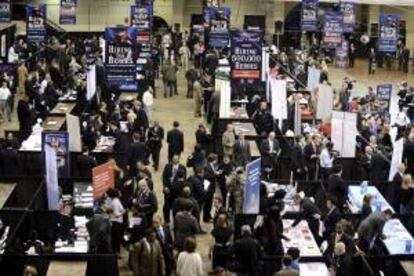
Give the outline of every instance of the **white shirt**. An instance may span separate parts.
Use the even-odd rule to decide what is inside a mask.
[[[118,198],[113,198],[115,199],[112,199],[109,205],[109,209],[110,207],[113,211],[113,214],[112,212],[111,216],[110,220],[113,222],[123,223],[123,216],[124,208],[122,204]]]
[[[154,99],[152,93],[147,90],[147,91],[144,92],[142,100],[143,100],[143,104],[148,107],[152,106],[154,101]]]
[[[333,164],[333,162],[334,158],[330,156],[330,155],[327,149],[323,149],[320,155],[320,167],[323,168],[332,168]]]
[[[189,253],[184,251],[179,254],[177,264],[177,275],[182,276],[201,276],[203,275],[202,264],[201,255],[200,257],[199,253],[193,252],[195,253]]]
[[[409,124],[410,122],[410,120],[405,112],[399,112],[396,117],[395,122],[396,125],[401,126],[405,126]]]
[[[7,100],[11,95],[11,93],[9,89],[10,88],[5,87],[7,88],[0,87],[0,100],[3,101]]]
[[[8,56],[8,63],[17,63],[19,58],[18,54],[15,51],[14,47],[12,45],[9,49]]]

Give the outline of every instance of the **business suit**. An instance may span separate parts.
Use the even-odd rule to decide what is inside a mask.
[[[325,216],[323,222],[325,228],[324,237],[326,238],[330,236],[335,230],[336,224],[340,219],[341,213],[337,207],[333,207],[333,209],[329,210],[327,214]]]
[[[177,174],[183,174],[185,179],[186,175],[186,169],[183,165],[179,164],[178,164],[174,166],[171,162],[164,167],[162,179],[163,179],[163,185],[164,189],[168,188],[169,192],[168,193],[164,193],[164,200],[163,211],[164,221],[167,223],[171,222],[170,221],[170,214],[172,206],[173,203],[175,199],[179,194],[174,193],[174,190],[172,186],[175,181]]]
[[[161,246],[157,239],[152,242],[145,242],[143,238],[140,241],[134,244],[131,253],[131,264],[134,276],[165,276],[165,264]],[[146,244],[149,244],[149,249],[148,247]]]
[[[164,225],[157,229],[155,229],[156,235],[156,237],[161,247],[165,263],[165,275],[167,276],[171,275],[172,270],[174,265],[173,244],[173,240],[170,228],[168,225]]]
[[[147,221],[152,221],[152,220],[154,213],[156,213],[158,208],[158,204],[156,196],[153,192],[148,189],[148,191],[140,192],[137,194],[136,198],[141,210],[145,214]]]
[[[129,167],[130,165],[130,170],[135,170],[136,164],[139,160],[140,161],[145,163],[147,159],[147,149],[145,143],[139,142],[140,141],[132,143],[128,146],[127,157]]]
[[[409,140],[405,143],[403,153],[403,159],[407,165],[407,169],[406,173],[408,173],[412,175],[414,175],[414,141]]]
[[[358,228],[359,247],[362,251],[367,252],[372,249],[371,244],[374,238],[379,238],[383,233],[383,229],[386,221],[380,212],[374,212],[376,213],[371,213],[368,217],[361,222]]]
[[[344,206],[346,203],[348,190],[348,186],[342,177],[336,174],[332,174],[328,177],[327,184],[327,191],[331,196],[335,197],[337,201],[337,205],[340,210],[343,210]]]
[[[317,168],[318,158],[311,158],[312,155],[320,155],[320,146],[315,145],[312,143],[308,143],[304,148],[304,152],[306,163],[306,165],[308,169],[308,179],[309,181],[313,181],[317,177],[316,172]]]
[[[222,136],[222,140],[223,154],[225,155],[232,156],[233,154],[233,149],[235,141],[235,136],[233,132],[231,132],[225,131]]]
[[[183,250],[184,246],[184,242],[186,238],[195,236],[199,231],[199,225],[195,217],[189,213],[184,211],[177,213],[174,219],[174,223],[175,243],[176,247],[179,252]]]
[[[344,233],[342,233],[339,237],[336,232],[332,232],[327,239],[328,246],[326,251],[325,252],[325,256],[327,257],[328,263],[329,265],[333,264],[334,260],[334,251],[335,245],[339,242],[341,242],[345,244],[346,250],[347,253],[352,256],[356,254],[356,249],[355,244],[352,238],[348,234]]]
[[[305,197],[306,198],[303,198],[300,204],[300,211],[298,216],[295,220],[292,226],[296,226],[302,220],[306,220],[313,235],[316,241],[318,242],[319,238],[319,220],[314,217],[316,215],[321,215],[321,212],[315,203],[309,198]]]
[[[294,178],[297,179],[304,179],[306,174],[306,162],[304,152],[302,148],[299,144],[295,143],[293,147],[292,146],[291,157],[291,168],[294,174]]]
[[[162,147],[162,141],[164,138],[164,129],[161,127],[157,126],[153,126],[149,128],[147,136],[148,138],[147,144],[151,154],[152,155],[153,165],[156,170],[158,170],[159,164],[160,155],[160,151]]]
[[[233,159],[237,167],[238,166],[245,166],[251,159],[251,152],[250,145],[249,141],[243,140],[244,141],[238,140],[237,140],[234,145],[233,154]]]
[[[402,181],[402,176],[400,172],[398,172],[394,175],[390,189],[390,201],[394,210],[399,210],[400,206],[400,192]]]
[[[375,152],[372,156],[369,175],[370,173],[370,180],[381,181],[386,181],[388,177],[389,168],[390,166],[388,162],[381,155]]]
[[[184,136],[182,131],[177,128],[174,128],[167,133],[167,143],[169,144],[168,153],[168,158],[171,162],[173,155],[181,155],[184,149]]]
[[[265,168],[270,168],[274,169],[277,163],[277,159],[280,154],[281,150],[277,139],[273,139],[271,142],[269,139],[264,139],[261,144],[260,149],[262,156],[262,167]]]
[[[79,177],[83,177],[90,178],[92,177],[92,170],[97,164],[96,160],[92,157],[88,155],[84,154],[83,154],[77,157],[77,164],[79,175]]]
[[[215,188],[217,180],[217,168],[218,170],[217,164],[208,163],[206,166],[205,171],[205,179],[207,179],[210,183],[210,184],[207,190],[204,198],[203,215],[203,222],[207,222],[211,220],[211,213],[213,198],[215,192]]]

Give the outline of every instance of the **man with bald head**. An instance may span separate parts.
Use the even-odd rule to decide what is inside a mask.
[[[332,268],[330,269],[334,269],[335,273],[336,276],[351,276],[352,274],[352,260],[351,256],[347,253],[345,244],[341,242],[337,242],[335,246],[334,251],[334,257],[335,261]]]

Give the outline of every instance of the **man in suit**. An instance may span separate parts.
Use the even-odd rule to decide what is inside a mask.
[[[398,166],[398,170],[394,176],[392,182],[392,184],[390,188],[390,193],[391,199],[390,201],[394,210],[399,210],[400,206],[400,191],[402,182],[402,178],[405,172],[406,168],[405,164],[401,162]]]
[[[185,180],[186,174],[186,168],[179,162],[180,160],[178,155],[174,155],[171,162],[165,165],[162,178],[163,180],[164,203],[163,210],[164,219],[166,223],[170,223],[170,214],[174,198],[174,190],[172,186],[176,180],[178,176],[183,175]]]
[[[301,180],[305,179],[307,170],[305,157],[304,152],[301,145],[299,143],[302,138],[301,136],[297,136],[296,138],[295,136],[295,141],[291,151],[291,168],[293,172],[295,181],[296,180]]]
[[[239,265],[238,272],[244,275],[249,275],[254,276],[259,274],[257,269],[257,265],[260,258],[261,253],[260,244],[256,239],[252,237],[252,233],[250,225],[243,225],[241,229],[242,238],[235,241],[233,246],[231,250],[232,254],[234,255],[238,265]]]
[[[284,268],[275,274],[277,276],[298,276],[300,275],[298,271],[294,270],[291,266],[293,261],[291,256],[289,255],[285,255],[282,260],[283,267]]]
[[[341,214],[336,204],[336,199],[332,197],[328,197],[326,200],[326,204],[327,212],[325,216],[324,217],[323,223],[325,228],[324,237],[324,238],[328,238],[335,230],[336,225],[340,218]]]
[[[29,99],[27,95],[24,95],[19,101],[18,103],[17,112],[19,124],[19,130],[22,131],[30,131],[32,126],[32,113],[31,108],[29,104]]]
[[[205,199],[206,193],[207,193],[204,188],[205,173],[204,168],[200,167],[196,167],[195,170],[195,174],[191,176],[187,180],[190,186],[192,195],[196,200],[198,204],[200,211],[203,207]]]
[[[147,151],[145,143],[141,142],[141,138],[140,133],[137,132],[133,133],[133,143],[128,146],[127,157],[128,155],[128,164],[130,172],[131,173],[136,173],[132,171],[135,169],[137,161],[139,161],[145,163],[147,159]]]
[[[359,236],[358,246],[361,250],[367,253],[373,250],[377,238],[386,238],[383,234],[383,229],[386,222],[392,217],[392,212],[389,208],[381,212],[375,212],[371,213],[368,217],[361,222],[358,228],[358,238]]]
[[[273,117],[269,111],[267,107],[267,103],[265,102],[260,102],[259,108],[252,116],[253,122],[258,134],[260,135],[267,134],[272,131],[273,127]]]
[[[187,201],[183,207],[183,211],[178,212],[175,216],[174,221],[175,244],[178,251],[181,252],[184,246],[184,242],[186,238],[194,236],[200,232],[199,224],[196,218],[191,214],[192,210],[192,205],[191,201]]]
[[[145,215],[147,221],[152,221],[153,216],[156,212],[158,208],[158,204],[156,196],[150,189],[146,180],[140,180],[138,183],[138,192],[133,202],[134,203],[138,204],[139,207]]]
[[[344,224],[340,222],[338,222],[335,227],[335,231],[332,233],[330,235],[327,239],[328,246],[325,252],[325,255],[327,259],[328,265],[330,266],[335,263],[334,257],[334,253],[335,245],[339,242],[343,243],[345,244],[347,253],[351,256],[354,256],[357,251],[355,244],[352,237],[347,234],[344,230]]]
[[[335,261],[333,267],[332,267],[335,272],[335,276],[350,276],[353,274],[352,267],[353,266],[352,257],[347,253],[345,244],[341,242],[337,242],[335,246],[334,253],[334,259]]]
[[[77,164],[79,173],[79,177],[91,178],[92,176],[92,170],[97,164],[96,159],[93,157],[89,155],[89,151],[87,146],[86,148],[84,145],[82,155],[78,156],[77,159]]]
[[[157,171],[159,167],[160,151],[162,147],[162,141],[164,138],[164,129],[160,126],[158,121],[154,121],[154,126],[150,127],[147,134],[148,138],[147,143],[148,143],[148,147],[152,156],[154,170]]]
[[[249,141],[247,141],[246,142],[244,133],[239,133],[238,138],[234,145],[233,153],[233,157],[234,161],[237,166],[244,166],[251,161],[251,152],[250,145]]]
[[[230,156],[234,155],[233,154],[233,151],[235,140],[234,132],[232,124],[228,124],[225,131],[222,136],[222,142],[223,154]]]
[[[161,222],[161,217],[155,214],[152,223],[152,225],[156,234],[156,237],[161,247],[162,252],[164,257],[165,265],[166,276],[170,276],[172,272],[174,265],[173,244],[173,240],[170,228],[168,224],[164,224],[164,226]]]
[[[307,221],[309,228],[317,242],[319,241],[319,224],[321,217],[321,211],[317,206],[311,199],[307,197],[303,197],[299,194],[295,194],[293,198],[295,203],[300,206],[299,214],[295,220],[291,227],[294,227],[299,224],[301,220]]]
[[[317,177],[317,169],[318,159],[321,151],[320,146],[320,139],[319,135],[313,135],[311,138],[311,142],[306,145],[304,149],[304,152],[306,161],[306,165],[308,169],[308,180],[310,181],[314,181]]]
[[[211,211],[213,200],[213,195],[214,197],[216,183],[219,175],[218,166],[218,156],[212,153],[208,156],[207,160],[207,164],[204,171],[205,171],[205,179],[210,182],[210,184],[207,189],[206,192],[204,200],[203,213],[203,220],[204,222],[208,222],[212,219],[211,215]]]
[[[339,210],[343,211],[344,210],[344,206],[346,203],[347,198],[348,186],[345,181],[342,177],[342,166],[337,165],[333,169],[333,173],[328,177],[327,184],[327,190],[328,194],[335,198],[337,202]]]
[[[275,131],[274,133],[273,131],[269,133],[268,138],[262,141],[260,148],[261,153],[262,157],[262,167],[271,169],[270,168],[274,171],[275,168],[277,164],[277,160],[281,152],[281,148],[280,148],[278,140],[275,137]]]
[[[169,144],[168,153],[168,158],[170,162],[174,154],[180,156],[184,149],[184,137],[183,133],[179,128],[179,122],[175,121],[174,121],[173,125],[173,129],[168,132],[167,135],[167,143]]]
[[[404,145],[403,156],[404,163],[407,164],[407,173],[414,175],[414,132],[412,131],[409,136],[407,141],[406,141]]]

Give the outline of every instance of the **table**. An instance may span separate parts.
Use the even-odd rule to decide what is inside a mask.
[[[76,102],[77,100],[77,91],[75,90],[70,90],[68,91],[58,99],[60,103],[61,102]]]
[[[362,207],[363,199],[364,195],[366,194],[370,194],[374,196],[374,200],[372,200],[372,209],[375,210],[377,209],[376,203],[377,201],[378,207],[380,203],[380,209],[387,208],[393,210],[392,208],[376,187],[372,186],[368,186],[366,192],[364,193],[361,192],[361,186],[349,186],[348,189],[349,206],[352,213],[355,214],[359,213]]]
[[[66,120],[66,118],[65,117],[57,116],[48,116],[43,122],[42,126],[45,131],[57,131],[61,130],[62,127]]]
[[[414,261],[401,261],[400,263],[402,267],[408,276],[414,276]]]
[[[319,262],[311,262],[309,263],[299,263],[300,271],[300,275],[307,276],[312,276],[316,275],[321,276],[328,276],[330,275],[327,267],[325,263]]]
[[[51,114],[62,115],[66,114],[67,113],[72,113],[72,112],[76,106],[76,104],[74,103],[68,103],[60,102],[51,110]]]
[[[67,241],[57,240],[55,243],[55,253],[88,253],[88,248],[89,234],[86,228],[86,224],[88,220],[85,216],[74,216],[75,226],[75,240],[73,245],[69,245]]]
[[[0,209],[3,208],[4,205],[7,201],[9,197],[12,193],[16,185],[16,183],[0,183]]]
[[[283,221],[284,231],[284,235],[290,239],[290,241],[282,240],[282,242],[285,252],[292,247],[297,247],[300,251],[301,257],[321,257],[322,254],[310,230],[307,222],[303,220],[295,227],[288,231],[287,229],[294,221],[290,219],[284,219]]]
[[[88,208],[93,208],[94,203],[93,192],[92,184],[91,183],[87,183],[75,182],[74,185],[73,200],[74,198],[74,207],[83,209]]]
[[[261,154],[257,144],[256,141],[251,140],[249,141],[251,154],[252,159],[257,159],[261,157]]]
[[[53,276],[57,275],[64,276],[72,276],[76,275],[79,276],[86,275],[87,263],[86,261],[50,261],[48,269],[47,276]]]
[[[252,123],[233,122],[235,133],[237,135],[242,132],[245,134],[246,139],[254,139],[258,138],[258,136],[257,132]]]
[[[293,213],[298,213],[300,209],[299,205],[294,202],[293,200],[293,196],[296,192],[296,189],[290,185],[283,185],[275,183],[270,183],[263,181],[262,182],[266,187],[267,192],[268,196],[272,196],[278,191],[282,190],[286,192],[286,194],[283,200],[284,204],[284,212]]]
[[[241,122],[246,120],[251,121],[247,113],[247,111],[245,107],[232,107],[230,113],[230,117],[226,118],[219,117],[221,118],[219,119],[225,119],[230,120],[228,119],[236,120]]]
[[[387,237],[383,242],[388,251],[390,255],[400,255],[414,254],[414,241],[411,235],[406,229],[399,219],[390,219],[385,225],[383,230],[383,234]]]
[[[115,138],[113,137],[106,136],[102,136],[97,143],[97,145],[93,151],[91,152],[113,152],[113,147],[115,144]]]
[[[140,95],[136,92],[122,92],[120,96],[119,97],[120,102],[127,102],[132,101],[138,97],[136,96]]]

